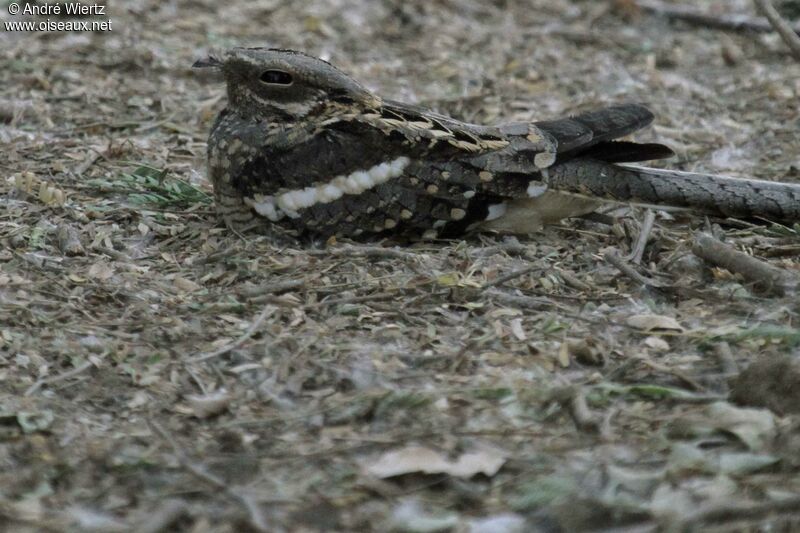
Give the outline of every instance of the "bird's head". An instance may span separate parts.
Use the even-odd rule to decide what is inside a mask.
[[[233,48],[218,55],[196,62],[193,67],[209,67],[221,69],[226,82],[229,107],[241,115],[277,121],[297,121],[317,112],[327,104],[336,102],[361,108],[378,107],[380,100],[355,80],[325,61],[297,51],[261,48]]]

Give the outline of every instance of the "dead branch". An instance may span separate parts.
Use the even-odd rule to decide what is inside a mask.
[[[773,501],[753,503],[749,502],[723,503],[702,508],[683,519],[679,525],[673,530],[680,531],[696,531],[714,523],[718,525],[740,521],[759,521],[770,517],[775,518],[776,514],[790,515],[796,518],[800,510],[800,497],[794,496]]]
[[[775,30],[782,38],[792,52],[796,59],[800,60],[800,37],[797,30],[792,27],[780,14],[775,8],[769,0],[753,0],[759,12],[763,14]]]
[[[654,226],[655,218],[655,212],[651,209],[645,209],[645,214],[636,243],[628,259],[635,264],[640,264],[648,241]]]
[[[798,281],[792,278],[788,273],[750,255],[737,251],[706,233],[700,233],[695,236],[695,241],[692,247],[693,253],[710,264],[724,268],[732,272],[740,274],[748,281],[752,282],[758,289],[768,293],[780,296],[794,294],[798,286]]]
[[[773,31],[773,27],[767,19],[750,17],[746,15],[715,15],[704,12],[690,5],[682,5],[668,4],[655,0],[637,0],[636,4],[644,11],[668,18],[706,27],[713,28],[738,31],[742,30],[760,32],[768,32]],[[797,34],[800,34],[800,25],[791,29]]]
[[[55,376],[48,378],[38,380],[24,392],[24,396],[30,396],[39,390],[42,386],[65,380],[78,375],[92,367],[94,364],[90,361],[86,361],[86,362],[75,368]]]
[[[251,337],[259,329],[263,322],[278,309],[275,305],[267,304],[257,318],[253,322],[246,332],[236,340],[231,343],[227,344],[216,350],[198,355],[188,360],[189,363],[197,363],[223,355],[239,347]]]
[[[637,282],[645,286],[656,288],[669,288],[671,285],[647,277],[639,273],[620,256],[617,251],[612,249],[605,252],[603,258],[609,263],[615,267],[628,277]]]
[[[353,257],[361,257],[377,259],[397,259],[407,261],[415,261],[419,258],[419,254],[405,251],[396,248],[392,248],[376,246],[356,246],[346,245],[339,247],[332,247],[320,250],[307,250],[303,253],[314,256]]]
[[[235,292],[239,295],[249,299],[262,296],[269,294],[277,294],[291,291],[297,289],[307,288],[308,282],[306,279],[292,279],[255,286],[245,286]]]
[[[481,287],[483,290],[501,285],[507,282],[530,273],[530,272],[541,269],[541,265],[535,264],[509,273],[499,277],[492,281],[486,283]]]
[[[550,300],[546,298],[541,298],[509,294],[496,289],[487,289],[486,295],[504,305],[530,309],[548,309],[553,308],[555,304]]]
[[[552,393],[551,400],[559,404],[564,409],[568,411],[576,426],[579,430],[591,433],[599,433],[601,426],[601,420],[589,409],[585,395],[580,387],[574,386],[566,386],[556,390]]]
[[[725,341],[722,341],[715,344],[714,349],[715,354],[720,364],[723,373],[727,375],[734,375],[738,373],[739,369],[738,365],[734,357],[731,349],[729,343]]]

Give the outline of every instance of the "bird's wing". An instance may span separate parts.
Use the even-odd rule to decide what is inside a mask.
[[[642,106],[622,106],[563,120],[489,127],[468,124],[405,104],[386,102],[378,109],[351,114],[339,113],[326,120],[274,133],[236,174],[234,185],[245,197],[270,196],[262,210],[272,209],[272,202],[304,229],[312,228],[322,234],[356,235],[365,229],[375,232],[400,226],[414,232],[435,228],[438,234],[457,234],[477,223],[501,216],[505,200],[539,196],[540,171],[556,163],[591,151],[596,158],[641,155],[640,145],[610,143],[610,139],[629,133],[652,120],[652,115]],[[321,188],[327,184],[335,185],[329,195]],[[287,204],[286,191],[292,193]]]

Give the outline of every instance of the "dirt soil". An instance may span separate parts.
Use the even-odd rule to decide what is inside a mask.
[[[608,2],[553,0],[319,0],[289,1],[139,0],[109,3],[105,13],[82,20],[112,20],[111,32],[0,32],[0,530],[13,531],[595,531],[787,531],[800,529],[800,368],[797,296],[770,296],[733,273],[704,264],[691,250],[694,232],[705,230],[795,276],[800,276],[800,226],[720,220],[658,210],[640,265],[627,262],[641,277],[626,275],[606,259],[608,253],[631,254],[647,214],[643,209],[612,205],[598,219],[568,221],[526,238],[476,234],[463,240],[419,243],[277,243],[258,233],[235,235],[217,221],[205,176],[205,139],[214,116],[226,103],[222,84],[189,68],[211,49],[238,45],[294,48],[327,58],[384,96],[416,103],[477,123],[552,118],[613,102],[645,101],[657,115],[656,125],[635,138],[668,143],[679,154],[666,167],[772,180],[800,181],[800,67],[776,34],[703,28],[636,9],[634,0]],[[756,16],[751,1],[700,1],[693,3],[708,13]],[[2,21],[24,20],[2,2]],[[736,402],[728,401],[731,378],[737,383]],[[762,366],[748,379],[746,368],[756,361]],[[30,20],[70,20],[50,14]]]

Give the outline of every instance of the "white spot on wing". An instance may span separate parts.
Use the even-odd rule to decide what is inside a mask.
[[[275,196],[265,196],[257,193],[251,198],[245,198],[244,202],[251,207],[259,214],[273,221],[277,221],[285,215],[295,219],[300,216],[298,211],[312,206],[318,203],[330,203],[340,198],[345,194],[359,194],[378,185],[386,182],[401,175],[410,161],[408,157],[399,157],[391,161],[384,162],[369,169],[356,171],[348,175],[338,176],[328,182],[309,187],[287,191]]]

